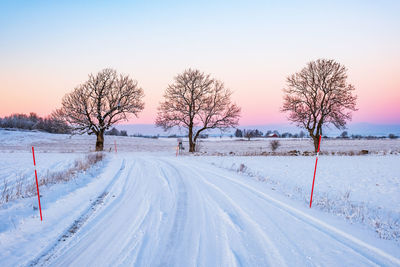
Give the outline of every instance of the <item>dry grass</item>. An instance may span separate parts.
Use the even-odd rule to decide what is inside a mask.
[[[1,191],[0,205],[1,203],[5,203],[9,201],[10,200],[10,196],[12,193],[12,189],[11,191],[9,187],[8,189],[8,184],[6,179],[4,177],[3,182],[3,187]]]
[[[241,152],[234,152],[232,151],[228,153],[226,152],[216,152],[212,153],[202,152],[197,152],[193,154],[189,153],[183,153],[184,155],[203,156],[314,156],[317,154],[312,151],[304,151],[302,152],[298,150],[290,150],[292,151],[278,152],[263,151]],[[340,151],[336,152],[332,151],[320,151],[318,155],[345,156],[356,156],[372,154],[373,155],[399,155],[400,152],[395,151],[387,152],[385,151],[381,152],[373,151],[369,151],[364,149],[359,151]]]
[[[84,172],[91,168],[95,164],[103,160],[105,154],[101,153],[92,153],[88,155],[84,159],[76,160],[71,168],[61,171],[51,172],[49,171],[43,176],[38,179],[39,187],[45,186],[49,186],[55,184],[67,182],[71,180],[76,179],[79,173]],[[20,176],[13,187],[9,187],[6,179],[3,179],[3,185],[0,194],[0,205],[4,204],[15,199],[31,197],[37,195],[37,190],[35,182],[31,183],[26,183],[26,177]]]

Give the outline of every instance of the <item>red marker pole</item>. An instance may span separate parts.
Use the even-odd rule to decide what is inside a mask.
[[[318,148],[317,150],[316,159],[314,173],[312,187],[310,201],[310,209],[312,205],[312,202],[313,192],[315,179],[317,166],[318,158],[320,148],[321,136],[319,138]]]
[[[115,149],[115,153],[117,153],[117,149],[116,140],[114,140]]]
[[[42,222],[42,215],[40,199],[39,189],[38,182],[36,166],[35,160],[34,147],[32,146],[33,161],[35,170],[35,176],[37,188],[38,201],[40,213],[40,218]]]

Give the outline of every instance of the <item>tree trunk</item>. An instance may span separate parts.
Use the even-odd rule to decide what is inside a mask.
[[[195,142],[193,140],[193,128],[190,124],[189,126],[189,130],[188,128],[189,132],[188,134],[189,142],[189,152],[193,152],[191,153],[195,152]]]
[[[189,143],[189,152],[195,152],[195,144],[196,146],[195,142],[194,142],[190,140]]]
[[[195,144],[196,146],[195,142],[194,142],[192,137],[189,137],[189,152],[193,152],[191,153],[195,152]]]
[[[314,144],[314,149],[316,154],[318,151],[319,139],[319,135],[315,135],[317,136],[312,136]]]
[[[316,132],[314,134],[314,129],[308,129],[309,134],[310,136],[313,140],[314,146],[314,150],[316,154],[318,152],[319,140],[320,136],[322,136],[322,131],[320,126],[317,126]]]
[[[96,147],[96,151],[103,151],[104,143],[104,131],[102,130],[97,133]]]

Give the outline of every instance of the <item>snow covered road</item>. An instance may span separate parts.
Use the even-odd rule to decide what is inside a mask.
[[[338,229],[331,225],[318,219],[312,214],[284,203],[252,184],[243,182],[230,172],[202,163],[196,164],[195,158],[180,158],[143,156],[119,155],[121,163],[121,170],[115,177],[104,200],[104,206],[94,213],[77,229],[73,229],[72,234],[40,256],[34,263],[56,266],[124,266],[128,265],[143,266],[306,266],[314,265],[335,266],[373,266],[378,265],[393,266],[400,265],[399,259]]]

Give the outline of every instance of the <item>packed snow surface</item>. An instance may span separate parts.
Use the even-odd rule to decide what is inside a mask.
[[[40,221],[36,197],[14,200],[0,207],[0,266],[46,265],[50,266],[279,266],[400,266],[400,246],[396,239],[382,238],[371,227],[359,220],[353,221],[335,213],[347,205],[363,205],[367,216],[376,214],[381,223],[399,217],[399,155],[373,155],[348,157],[334,156],[320,156],[315,192],[315,207],[309,209],[307,202],[313,170],[314,157],[253,156],[245,157],[175,156],[174,146],[177,140],[161,140],[118,138],[105,138],[109,148],[115,139],[122,149],[107,154],[106,159],[71,181],[41,188],[44,221]],[[0,133],[0,156],[8,163],[3,165],[0,174],[11,181],[13,171],[26,172],[33,171],[32,167],[24,167],[29,162],[31,145],[35,145],[43,170],[68,168],[76,158],[83,157],[94,144],[93,137],[82,136],[69,139],[67,136],[36,133],[4,135]],[[224,151],[232,150],[236,141],[211,141],[219,146],[221,142],[228,142],[231,146]],[[324,199],[333,206],[332,210],[323,208]],[[349,190],[348,203],[341,202]],[[14,171],[5,168],[16,163]],[[16,142],[9,140],[15,135],[20,140]],[[139,152],[126,151],[137,147]]]
[[[381,238],[400,241],[400,157],[396,155],[378,156],[319,156],[313,198],[314,207],[340,216],[353,223],[360,223],[372,229]],[[218,167],[236,172],[256,181],[266,184],[271,190],[280,192],[290,198],[300,201],[307,206],[309,202],[316,157],[300,157],[277,156],[275,157],[202,157],[198,159]]]

